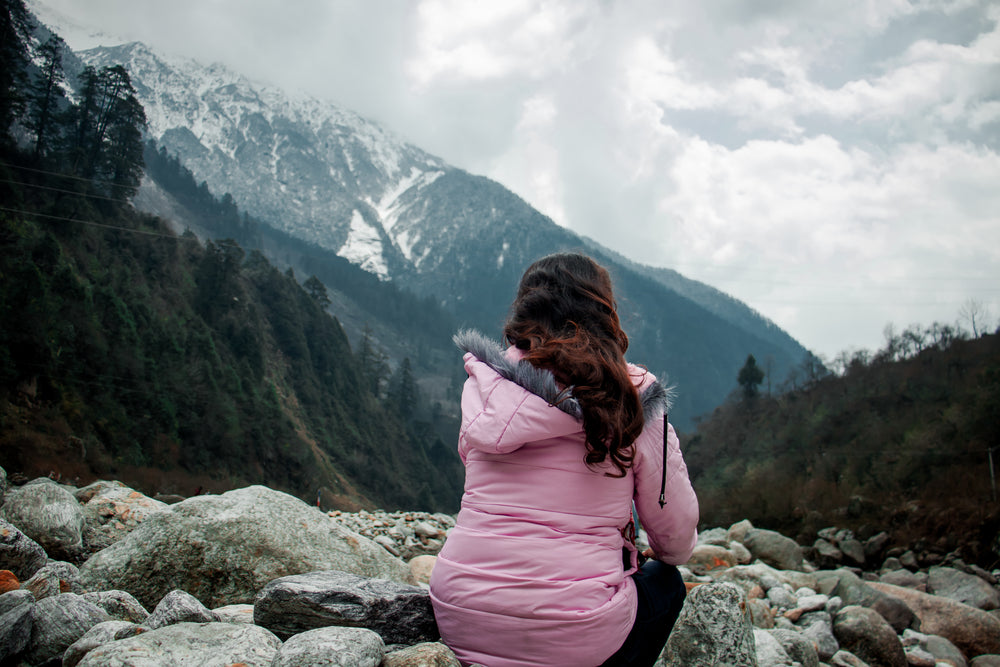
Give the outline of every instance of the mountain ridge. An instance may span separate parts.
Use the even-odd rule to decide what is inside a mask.
[[[600,256],[618,280],[623,320],[633,340],[632,357],[654,369],[666,369],[681,389],[679,424],[685,426],[723,401],[735,383],[736,374],[748,354],[773,361],[772,373],[781,377],[811,355],[792,338],[750,309],[720,307],[725,301],[716,290],[693,290],[694,281],[670,284],[667,271],[641,266],[555,223],[499,182],[455,168],[357,115],[305,96],[287,97],[275,88],[258,89],[247,79],[216,66],[204,68],[189,60],[180,72],[144,45],[134,43],[80,52],[82,59],[95,66],[122,62],[132,74],[140,100],[148,110],[150,136],[194,173],[213,193],[223,193],[251,215],[281,231],[329,250],[387,281],[394,281],[421,297],[432,298],[455,316],[457,324],[498,334],[521,272],[532,260],[555,251],[576,250]]]

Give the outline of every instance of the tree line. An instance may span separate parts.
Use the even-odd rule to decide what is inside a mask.
[[[3,141],[17,141],[19,135],[29,147],[33,165],[55,171],[69,171],[82,177],[88,190],[114,200],[127,200],[137,189],[143,174],[143,134],[147,118],[126,69],[120,64],[97,69],[89,65],[79,72],[67,73],[64,68],[65,42],[57,35],[51,33],[43,43],[35,40],[36,28],[22,0],[4,0],[0,14],[0,33],[3,45],[0,49],[0,133]],[[75,92],[71,99],[67,92],[72,76]]]

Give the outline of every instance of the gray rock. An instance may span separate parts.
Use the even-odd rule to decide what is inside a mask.
[[[803,667],[819,667],[819,657],[815,644],[796,630],[776,629],[770,631],[771,635],[781,644],[785,651],[792,660],[799,663]]]
[[[7,475],[5,470],[0,466],[0,506],[2,506],[4,501],[4,497],[6,493],[8,486]]]
[[[144,623],[149,616],[149,612],[130,594],[124,591],[106,591],[86,593],[82,597],[100,607],[114,619],[136,624]]]
[[[227,667],[239,662],[248,667],[270,667],[281,643],[273,634],[258,626],[221,623],[179,623],[106,644],[92,650],[78,663],[78,667],[107,667],[111,665],[134,667],[163,667],[167,665],[196,665],[200,667]]]
[[[884,551],[889,541],[889,534],[883,531],[871,537],[865,541],[863,546],[866,559],[878,563],[878,559]]]
[[[254,622],[283,638],[315,628],[331,626],[364,627],[379,633],[386,643],[412,644],[424,641],[433,641],[439,638],[428,591],[418,587],[380,579],[363,577],[340,571],[323,571],[279,578],[267,584],[254,601]]]
[[[754,557],[779,570],[801,570],[803,565],[803,557],[802,548],[793,540],[775,531],[763,529],[751,529],[747,533],[743,542]]]
[[[668,640],[658,665],[669,667],[706,667],[720,665],[752,667],[757,665],[753,629],[742,608],[745,597],[738,587],[729,583],[714,583],[696,587],[689,593],[677,622]]]
[[[832,616],[826,612],[812,612],[801,616],[796,625],[803,636],[813,643],[821,660],[829,660],[841,648],[833,632],[833,625]]]
[[[0,518],[0,569],[10,570],[21,581],[27,580],[48,562],[48,557],[44,549],[10,522]]]
[[[933,655],[919,646],[904,647],[909,667],[936,667],[937,661]]]
[[[721,528],[713,528],[703,532],[699,532],[696,543],[716,546],[727,547],[731,540],[728,535],[728,530]]]
[[[736,584],[746,593],[759,585],[767,591],[777,585],[787,584],[794,590],[806,587],[816,590],[818,583],[814,574],[790,570],[778,570],[762,562],[756,562],[750,565],[732,567],[712,574],[717,583],[726,582]]]
[[[129,592],[149,609],[171,590],[180,589],[189,592],[210,607],[251,602],[267,582],[288,575],[319,570],[337,569],[364,575],[406,582],[408,567],[375,543],[340,526],[324,513],[289,495],[257,485],[216,496],[196,496],[171,506],[171,510],[152,515],[125,538],[90,558],[80,569],[84,584],[92,590],[121,589]]]
[[[840,566],[844,555],[836,546],[826,539],[821,538],[817,538],[812,547],[812,557],[819,568],[824,569],[832,569]]]
[[[870,584],[879,590],[904,601],[919,616],[921,633],[943,636],[957,646],[967,656],[1000,653],[1000,619],[984,611],[944,597],[932,595],[911,589],[879,583]]]
[[[955,667],[967,667],[967,663],[965,657],[962,653],[955,645],[945,638],[935,635],[929,635],[923,648],[935,657],[936,661],[947,663]]]
[[[228,605],[211,610],[218,618],[220,622],[249,624],[253,624],[253,605],[249,604],[240,604],[236,605]]]
[[[37,600],[52,596],[70,592],[80,594],[85,592],[82,586],[78,568],[70,563],[59,561],[52,561],[40,569],[27,581],[22,584],[22,588],[31,592]]]
[[[804,595],[799,597],[797,603],[796,608],[801,609],[805,612],[811,612],[825,609],[831,597],[824,594],[813,594],[811,595]]]
[[[461,667],[461,663],[450,649],[441,642],[425,642],[397,650],[386,654],[380,667]]]
[[[976,657],[969,663],[970,667],[1000,667],[1000,655],[994,654],[985,654]]]
[[[18,589],[19,590],[8,591],[0,596],[0,616],[15,608],[25,605],[32,605],[35,601],[34,597],[28,590]]]
[[[907,667],[907,660],[905,652],[896,632],[882,616],[872,609],[855,605],[851,605],[842,609],[835,617],[833,626],[834,634],[842,647],[868,663],[886,667]]]
[[[835,655],[830,658],[829,663],[831,667],[869,667],[868,663],[867,663],[848,651],[844,650],[840,650]]]
[[[847,564],[859,567],[863,567],[867,559],[863,545],[857,539],[849,538],[839,542],[838,546],[844,557]]]
[[[755,529],[749,520],[743,520],[730,526],[727,532],[727,536],[729,540],[744,543],[747,535],[749,531]]]
[[[933,567],[929,569],[927,583],[927,592],[954,600],[986,611],[1000,608],[1000,593],[992,586],[981,578],[950,567]]]
[[[22,604],[0,614],[0,664],[16,664],[14,659],[29,647],[32,629],[32,604]]]
[[[79,504],[71,493],[51,480],[42,478],[24,486],[10,489],[6,495],[2,511],[3,518],[19,528],[24,534],[39,544],[53,558],[74,558],[81,552],[84,518]]]
[[[783,647],[781,643],[766,630],[760,629],[754,629],[754,637],[756,652],[757,665],[760,667],[791,667],[793,661]]]
[[[112,620],[95,625],[79,639],[68,647],[62,656],[62,667],[74,667],[92,650],[116,640],[135,636],[142,631],[138,625],[124,621]]]
[[[771,605],[780,609],[794,609],[799,601],[788,589],[783,586],[775,586],[767,590],[767,598]]]
[[[886,619],[898,634],[909,627],[918,629],[919,621],[913,611],[901,600],[885,594],[863,581],[851,571],[844,569],[816,573],[823,591],[832,596],[839,596],[845,605],[858,605],[867,607],[876,611]]]
[[[60,656],[68,647],[79,639],[94,626],[111,619],[102,609],[73,593],[65,593],[40,600],[32,606],[32,625],[31,640],[26,655],[29,663],[38,664]]]
[[[926,584],[926,575],[921,577],[919,573],[914,573],[905,569],[898,569],[882,573],[879,577],[879,582],[900,586],[904,586],[915,589]]]
[[[220,622],[219,617],[191,595],[181,590],[174,590],[167,594],[159,603],[143,624],[144,627],[153,630],[170,625],[183,622],[201,623]]]
[[[382,662],[385,651],[384,642],[378,634],[365,628],[347,627],[324,627],[297,634],[283,643],[275,657],[271,667],[378,667]]]
[[[746,607],[752,624],[755,628],[766,629],[770,629],[774,627],[774,613],[767,601],[759,599],[750,599],[746,601]]]

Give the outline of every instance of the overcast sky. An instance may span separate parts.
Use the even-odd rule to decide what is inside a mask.
[[[171,53],[226,65],[259,81],[308,92],[381,122],[403,138],[453,164],[500,181],[557,222],[643,263],[671,268],[734,295],[776,322],[807,347],[829,359],[844,350],[881,347],[884,326],[957,322],[962,305],[972,299],[988,308],[993,328],[1000,314],[1000,3],[970,0],[703,0],[502,0],[354,0],[45,0],[28,2],[43,17],[57,11],[83,26]],[[64,35],[74,49],[116,40],[69,29]]]

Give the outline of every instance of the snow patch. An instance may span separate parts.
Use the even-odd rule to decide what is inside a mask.
[[[505,253],[509,250],[510,246],[509,242],[505,241],[502,245],[501,251],[497,259],[496,264],[497,271],[503,267],[505,257]]]
[[[365,220],[360,211],[353,209],[348,238],[337,254],[383,280],[389,280],[388,266],[383,255],[382,240],[377,230]]]

